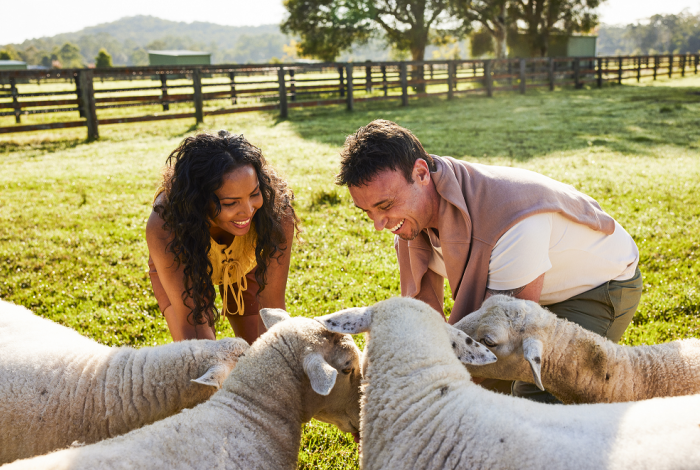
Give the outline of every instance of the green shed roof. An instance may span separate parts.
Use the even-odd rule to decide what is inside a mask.
[[[24,70],[28,68],[26,62],[13,60],[0,60],[0,70]]]
[[[150,65],[211,65],[211,53],[199,51],[177,50],[149,50],[149,61]]]

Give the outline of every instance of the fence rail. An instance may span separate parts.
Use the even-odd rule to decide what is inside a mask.
[[[352,111],[356,101],[397,100],[407,107],[410,98],[445,95],[449,100],[459,95],[475,93],[491,96],[497,91],[515,91],[526,94],[527,88],[572,86],[580,89],[587,84],[600,87],[606,82],[616,82],[697,74],[700,54],[642,56],[429,61],[419,62],[379,62],[347,63],[131,67],[100,69],[68,69],[0,71],[0,134],[48,129],[86,126],[89,140],[99,138],[99,126],[123,123],[192,118],[201,124],[205,116],[264,110],[279,110],[281,118],[286,118],[290,108],[344,104]]]

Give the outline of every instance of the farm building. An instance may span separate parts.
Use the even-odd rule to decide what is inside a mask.
[[[170,65],[211,65],[211,53],[198,51],[178,50],[149,50],[149,64],[153,66]]]
[[[0,70],[26,70],[27,66],[26,62],[19,61],[13,60],[0,60]]]
[[[594,57],[596,54],[596,46],[597,36],[579,36],[551,35],[549,39],[548,57]],[[508,41],[509,51],[509,57],[534,57],[539,55],[539,51],[533,51],[531,46],[525,35],[520,34]]]

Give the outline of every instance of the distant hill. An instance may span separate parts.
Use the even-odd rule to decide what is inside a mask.
[[[60,49],[67,41],[78,46],[83,64],[92,63],[100,48],[104,47],[112,56],[114,65],[148,65],[147,49],[187,49],[211,52],[213,63],[233,63],[268,62],[274,58],[283,59],[285,53],[283,46],[289,43],[291,39],[281,33],[277,24],[235,27],[203,22],[186,23],[170,21],[151,16],[135,16],[122,18],[116,21],[88,27],[76,32],[58,34],[54,36],[27,40],[20,44],[0,45],[0,49],[14,49],[20,58],[31,64],[40,64],[47,57],[55,56],[60,59]]]

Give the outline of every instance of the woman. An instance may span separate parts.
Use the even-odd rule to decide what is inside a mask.
[[[291,205],[293,194],[286,184],[266,162],[260,150],[251,144],[242,136],[221,131],[217,134],[200,134],[187,138],[172,152],[146,228],[150,272],[154,293],[174,341],[197,338],[216,339],[215,324],[220,315],[214,304],[217,285],[223,300],[223,313],[228,319],[236,335],[251,343],[266,330],[259,317],[259,308],[285,308],[285,290],[288,274],[292,241],[298,219]]]

